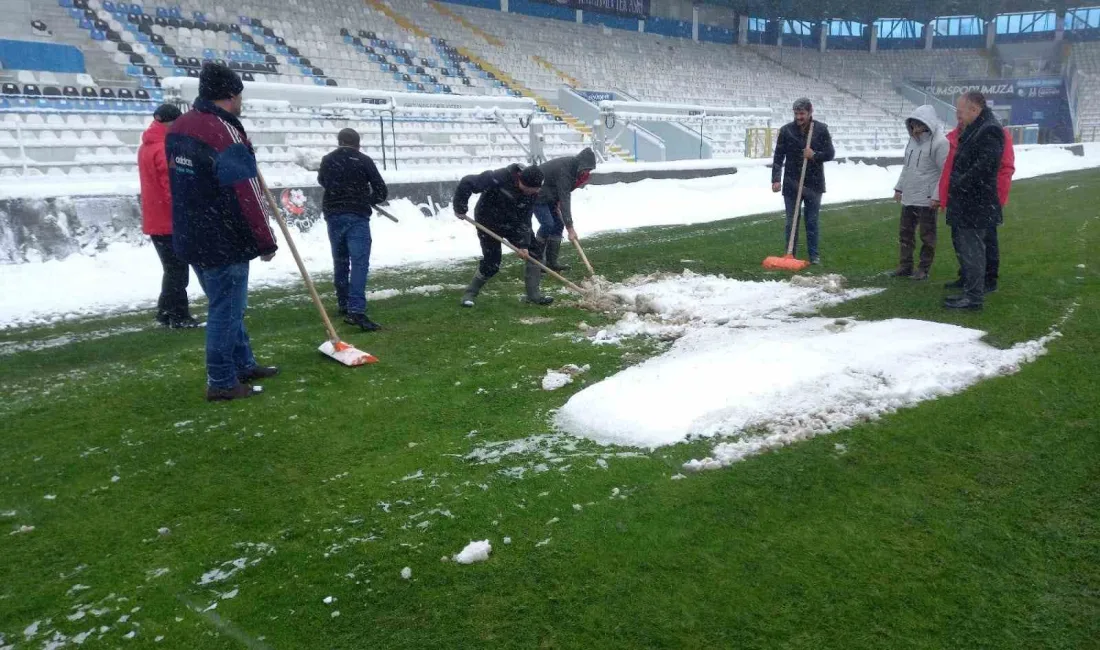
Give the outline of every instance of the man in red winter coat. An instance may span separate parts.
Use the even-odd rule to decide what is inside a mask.
[[[156,320],[162,325],[174,328],[195,328],[199,323],[190,315],[186,290],[188,286],[190,272],[187,263],[179,259],[173,250],[172,237],[172,199],[165,150],[165,139],[170,125],[181,115],[181,110],[170,104],[164,104],[154,112],[153,121],[142,136],[142,143],[138,151],[138,163],[141,191],[143,232],[150,236],[161,262],[163,270],[161,290],[157,305]]]
[[[998,198],[1002,208],[1008,204],[1012,178],[1015,170],[1014,162],[1015,158],[1010,131],[1005,128],[1005,144],[998,175]],[[999,246],[996,226],[990,228],[987,240],[985,290],[987,294],[996,291],[1000,265]],[[963,127],[959,125],[946,135],[950,147],[939,185],[939,200],[935,203],[941,211],[946,209],[949,181],[957,150],[959,135]],[[959,288],[963,287],[962,270],[960,266],[959,277],[956,281],[945,284],[945,288]]]

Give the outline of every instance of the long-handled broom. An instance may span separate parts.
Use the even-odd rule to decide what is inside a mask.
[[[377,358],[341,340],[335,330],[312,280],[300,256],[281,211],[268,186],[261,175],[259,180],[269,206],[274,215],[311,296],[313,302],[322,317],[329,339],[318,348],[321,353],[346,366],[353,367],[378,362]]]
[[[765,269],[798,272],[809,266],[809,261],[801,260],[794,257],[794,248],[798,233],[804,186],[807,170],[808,160],[803,155],[803,160],[797,195],[794,217],[786,255],[781,257],[775,256],[769,256],[763,261],[762,265]],[[807,138],[807,147],[812,140],[813,128],[813,122],[811,121]]]
[[[533,257],[528,256],[527,259],[548,274],[560,281],[572,290],[584,296],[585,292],[582,288],[551,269],[538,260]],[[518,255],[520,253],[520,249],[506,239],[502,238],[490,229],[468,217],[461,217],[466,221],[472,224],[478,229],[509,248]]]

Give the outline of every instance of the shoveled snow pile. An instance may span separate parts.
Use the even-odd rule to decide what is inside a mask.
[[[549,391],[556,390],[572,383],[574,377],[590,370],[590,366],[586,365],[582,367],[577,366],[574,364],[568,364],[557,370],[552,370],[548,369],[542,380],[542,389]]]
[[[452,558],[457,564],[471,564],[488,560],[492,549],[490,542],[486,540],[480,541],[472,541],[461,551]]]
[[[836,283],[818,281],[817,286],[794,286],[804,283],[748,282],[688,274],[622,290],[656,309],[643,316],[628,312],[619,323],[595,334],[595,342],[612,342],[627,336],[661,336],[676,327],[680,336],[667,352],[578,392],[555,415],[555,425],[562,431],[604,443],[653,448],[697,437],[734,438],[717,444],[711,457],[685,464],[687,470],[718,468],[753,454],[849,426],[919,402],[960,391],[985,378],[1011,373],[1045,352],[1045,344],[1058,333],[1002,351],[983,343],[981,331],[938,323],[900,319],[872,322],[796,316],[867,292],[831,293]]]

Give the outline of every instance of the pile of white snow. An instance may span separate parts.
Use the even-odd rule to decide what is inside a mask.
[[[572,364],[568,364],[557,370],[548,369],[542,380],[542,389],[549,391],[556,390],[572,383],[575,376],[582,374],[590,370],[589,364],[582,367]]]
[[[816,287],[774,282],[753,283],[689,274],[627,289],[657,310],[642,317],[629,313],[619,324],[597,334],[598,342],[630,335],[663,333],[667,322],[675,322],[683,334],[668,351],[576,393],[555,415],[555,424],[561,431],[603,443],[653,448],[697,437],[723,437],[709,458],[684,465],[689,470],[718,468],[756,453],[843,428],[919,402],[960,391],[985,378],[1012,373],[1046,351],[1044,346],[1057,333],[1001,351],[982,342],[980,331],[947,324],[901,319],[872,322],[793,316],[850,298],[855,292],[836,294],[828,281]]]
[[[480,541],[472,541],[461,551],[452,557],[457,564],[471,564],[488,560],[492,549],[490,542],[486,540]]]
[[[92,255],[73,255],[65,259],[4,266],[5,284],[20,290],[0,292],[0,328],[56,322],[84,316],[154,307],[160,288],[160,266],[152,246],[117,242]],[[649,226],[699,223],[782,210],[782,202],[770,189],[770,169],[750,164],[740,166],[737,175],[688,180],[647,180],[636,183],[592,186],[576,192],[573,200],[578,234],[585,238],[597,233]],[[481,253],[473,227],[454,218],[451,208],[442,208],[436,217],[424,217],[419,207],[407,200],[397,200],[387,209],[401,220],[396,224],[386,219],[372,220],[372,269],[476,259]],[[825,204],[890,198],[901,168],[829,163],[826,172],[830,183]],[[1100,166],[1100,146],[1085,145],[1085,156],[1076,156],[1062,148],[1021,149],[1016,157],[1016,179]],[[250,284],[254,287],[300,284],[298,271],[284,244],[272,263],[254,262],[251,267]],[[332,272],[330,246],[323,223],[294,236],[310,273]],[[0,196],[25,196],[33,190],[20,184],[6,184]],[[136,179],[132,188],[96,188],[95,194],[113,190],[136,195]],[[188,292],[193,298],[202,295],[197,281],[192,281]],[[311,173],[308,180],[269,178],[269,182],[314,182]],[[895,206],[884,206],[884,214],[895,214]],[[57,194],[51,179],[48,196]],[[63,278],[64,290],[58,292],[59,278]],[[411,177],[425,172],[401,172]],[[79,186],[66,189],[79,194]]]

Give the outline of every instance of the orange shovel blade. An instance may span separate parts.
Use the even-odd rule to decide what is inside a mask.
[[[797,272],[809,267],[809,261],[800,260],[791,255],[786,255],[782,257],[772,256],[768,257],[764,260],[762,265],[765,269],[779,271],[784,271]]]
[[[334,345],[332,341],[327,341],[319,347],[319,351],[323,354],[346,366],[352,367],[375,363],[379,360],[369,353],[362,351],[347,343],[339,341]]]

